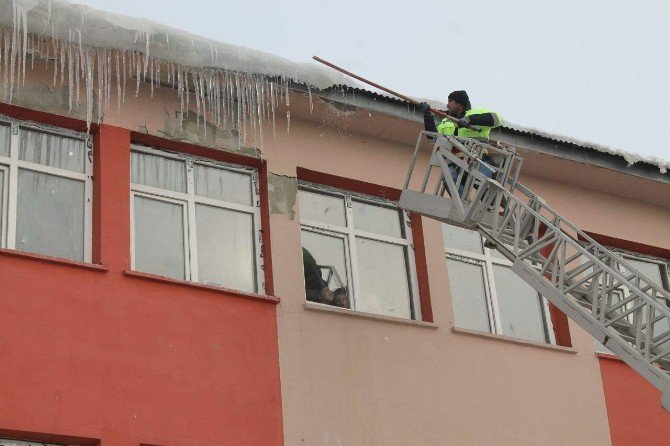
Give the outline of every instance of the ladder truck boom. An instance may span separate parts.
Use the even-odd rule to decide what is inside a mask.
[[[518,182],[522,159],[511,146],[426,132],[420,133],[399,201],[400,207],[446,223],[479,231],[488,243],[513,263],[512,270],[539,293],[630,366],[662,393],[661,405],[670,413],[670,294],[637,271],[621,257],[598,243],[553,209],[540,197]],[[430,152],[425,148],[427,139],[434,141]],[[492,179],[482,173],[483,168],[493,172]],[[482,158],[486,154],[495,161],[487,163]]]

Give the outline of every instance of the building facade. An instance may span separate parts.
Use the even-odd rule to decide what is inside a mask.
[[[10,103],[0,103],[1,254],[0,258],[0,349],[5,366],[0,369],[0,444],[16,441],[57,444],[146,445],[548,445],[661,445],[670,443],[670,416],[659,407],[660,394],[511,272],[509,261],[484,245],[478,234],[397,209],[395,203],[422,123],[418,114],[395,101],[362,90],[312,91],[292,84],[290,105],[278,105],[274,121],[257,130],[263,133],[263,146],[253,146],[240,127],[224,130],[197,114],[193,103],[184,117],[176,89],[141,82],[137,96],[128,94],[118,112],[112,107],[87,131],[85,112],[68,108],[66,86],[53,85],[51,62],[28,67],[25,81]],[[517,146],[524,159],[521,181],[594,238],[631,259],[650,278],[667,290],[670,242],[670,176],[645,163],[629,166],[619,156],[505,127],[493,137]]]

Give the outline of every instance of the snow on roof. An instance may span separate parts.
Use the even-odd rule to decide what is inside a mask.
[[[47,36],[63,41],[72,40],[86,46],[142,52],[160,59],[191,67],[221,68],[227,70],[283,77],[318,88],[324,88],[337,84],[357,85],[354,81],[337,72],[311,63],[296,63],[266,52],[211,40],[194,34],[145,19],[97,10],[88,6],[76,4],[61,0],[3,0],[0,4],[0,24],[14,27],[14,6],[21,20],[26,20],[27,32]]]
[[[638,154],[617,148],[606,146],[588,141],[581,140],[540,130],[536,128],[519,125],[508,121],[504,121],[502,126],[520,132],[535,135],[553,140],[558,142],[562,142],[577,145],[577,146],[591,149],[608,154],[623,157],[630,166],[638,162],[645,163],[658,167],[661,173],[665,174],[670,168],[670,161],[657,157],[651,157]]]

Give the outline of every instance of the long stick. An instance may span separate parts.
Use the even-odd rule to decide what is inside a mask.
[[[382,86],[366,79],[329,62],[314,55],[313,59],[340,72],[358,80],[402,99],[414,105],[419,105],[419,102],[409,97]],[[448,119],[453,122],[457,122],[459,120],[439,110],[431,108],[430,112],[438,116]],[[473,126],[467,126],[468,129],[478,131],[482,130]]]

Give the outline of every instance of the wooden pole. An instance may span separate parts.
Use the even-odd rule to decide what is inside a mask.
[[[313,59],[342,73],[353,78],[386,92],[407,102],[414,105],[419,105],[419,102],[409,97],[380,85],[348,71],[317,56],[313,56]],[[453,122],[458,122],[458,118],[453,117],[439,110],[431,108],[430,112],[440,117],[448,119]],[[467,126],[468,129],[478,131],[482,130],[473,126]]]

